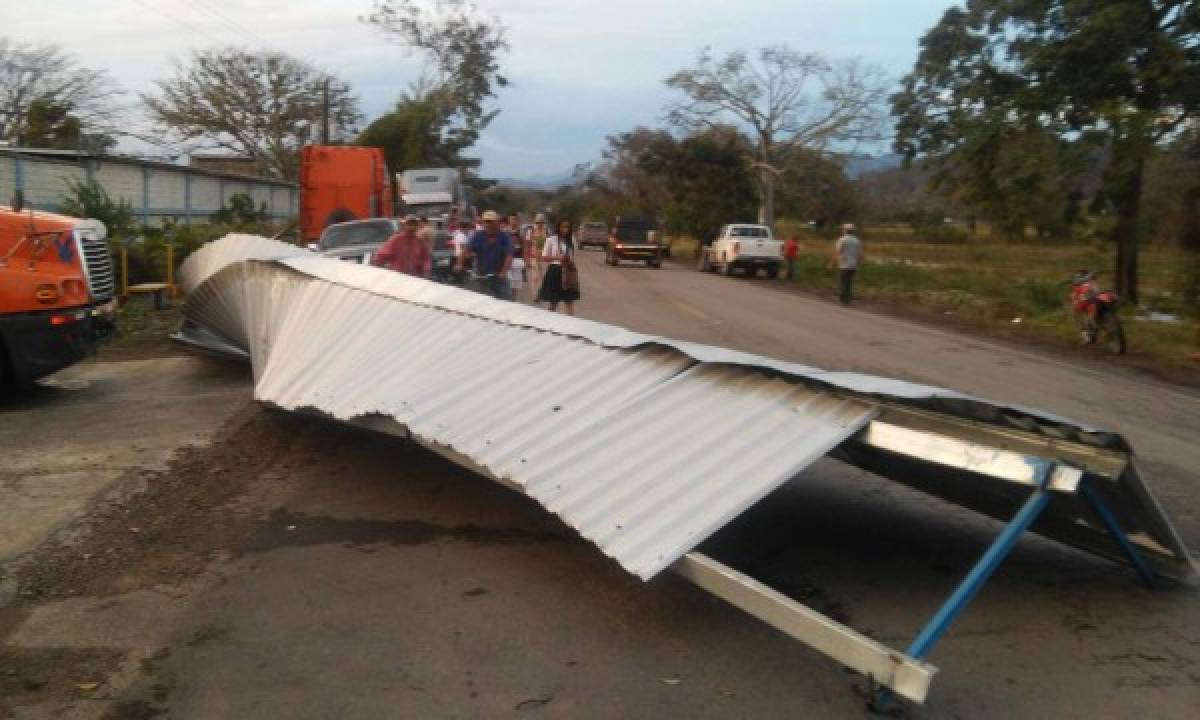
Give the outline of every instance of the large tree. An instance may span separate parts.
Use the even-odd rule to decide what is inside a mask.
[[[832,61],[814,53],[800,53],[782,45],[761,49],[752,59],[745,51],[737,51],[717,60],[706,48],[692,67],[681,69],[666,79],[666,85],[683,93],[685,97],[668,108],[668,119],[675,125],[692,130],[733,124],[747,136],[747,150],[755,169],[761,192],[760,221],[773,226],[775,219],[775,194],[779,176],[784,172],[789,155],[798,148],[819,152],[880,138],[881,104],[886,98],[886,85],[882,70],[855,60]]]
[[[508,81],[500,69],[499,56],[508,49],[505,25],[496,17],[483,15],[474,4],[465,0],[435,0],[431,3],[420,3],[415,0],[375,0],[371,13],[362,19],[379,29],[389,40],[412,52],[420,54],[426,62],[415,96],[435,112],[431,125],[438,133],[437,139],[455,152],[471,146],[499,111],[487,109],[487,103]]]
[[[754,176],[742,150],[741,139],[733,128],[714,128],[677,140],[665,133],[657,137],[635,158],[638,166],[662,181],[668,200],[663,214],[669,229],[699,238],[726,223],[747,218],[755,209],[757,198]]]
[[[78,124],[78,133],[97,133],[111,129],[115,109],[114,100],[122,92],[113,80],[104,72],[83,67],[57,44],[16,42],[0,35],[0,139],[15,145],[27,145],[31,110],[67,109]]]
[[[1115,208],[1114,240],[1117,244],[1116,289],[1134,302],[1138,301],[1137,267],[1142,191],[1146,164],[1160,142],[1170,137],[1200,110],[1200,6],[1193,0],[969,0],[965,9],[951,8],[921,40],[917,63],[893,101],[893,112],[898,118],[896,148],[911,157],[946,158],[972,139],[971,126],[986,118],[991,126],[1001,123],[1024,129],[1041,128],[1071,142],[1091,142],[1102,148],[1109,159],[1102,189]]]
[[[189,149],[224,149],[256,159],[262,172],[286,179],[296,179],[298,171],[298,152],[302,146],[319,138],[327,121],[331,139],[346,138],[361,118],[358,101],[348,84],[302,60],[274,51],[253,51],[231,47],[194,51],[187,65],[176,61],[174,76],[156,81],[158,92],[141,95],[153,121],[164,129],[170,139]]]
[[[399,101],[392,110],[372,121],[356,140],[357,144],[382,148],[392,175],[408,168],[433,167],[477,168],[481,160],[462,156],[467,147],[467,138],[446,132],[446,116],[440,111],[436,100],[419,94],[417,89]]]
[[[74,113],[70,105],[62,104],[43,99],[39,99],[32,104],[27,114],[23,140],[22,144],[29,147],[77,150],[93,153],[103,153],[116,145],[116,139],[105,132],[87,132],[82,118]]]

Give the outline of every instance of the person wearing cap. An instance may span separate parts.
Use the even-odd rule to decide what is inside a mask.
[[[499,299],[512,300],[512,295],[508,275],[511,269],[514,248],[512,239],[500,226],[500,218],[496,212],[490,210],[483,213],[482,219],[483,229],[472,234],[465,247],[463,256],[459,258],[456,264],[456,272],[460,272],[467,261],[474,260],[476,274],[484,285],[482,291]]]
[[[391,237],[377,250],[372,258],[371,264],[418,277],[430,278],[432,269],[432,256],[429,244],[418,233],[419,220],[415,215],[408,215],[404,221],[403,228]]]
[[[836,264],[839,271],[839,297],[842,305],[850,305],[853,299],[852,290],[854,277],[862,258],[862,245],[860,240],[855,234],[855,226],[850,223],[842,225],[842,234],[835,243],[830,265]]]

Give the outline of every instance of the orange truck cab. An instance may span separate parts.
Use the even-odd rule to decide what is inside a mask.
[[[393,216],[393,194],[383,150],[377,147],[312,145],[303,147],[300,154],[300,214],[299,221],[300,237],[303,244],[316,243],[327,225],[359,219],[389,217]]]
[[[0,391],[25,386],[93,353],[98,344],[113,335],[116,306],[114,275],[104,225],[100,221],[0,206]]]

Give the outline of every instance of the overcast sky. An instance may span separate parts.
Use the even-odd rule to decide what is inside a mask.
[[[882,66],[897,79],[912,67],[918,38],[935,23],[952,0],[827,0],[821,2],[746,0],[478,0],[479,7],[507,25],[512,49],[501,61],[512,83],[494,102],[501,111],[473,152],[484,160],[484,176],[521,178],[564,174],[577,163],[598,159],[605,137],[641,124],[660,125],[663,105],[673,97],[662,81],[673,71],[691,63],[706,44],[718,53],[780,43],[832,57],[861,57]],[[185,58],[191,48],[233,44],[278,49],[303,57],[349,81],[360,95],[367,121],[385,112],[420,71],[420,58],[409,56],[357,19],[371,9],[371,0],[43,0],[23,3],[1,0],[0,33],[13,39],[58,42],[89,66],[106,69],[132,94],[150,89],[152,80],[169,74],[171,58]]]

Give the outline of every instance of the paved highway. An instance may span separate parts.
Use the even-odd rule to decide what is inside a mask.
[[[0,476],[0,500],[39,509],[33,525],[0,536],[19,557],[0,558],[0,717],[144,717],[687,718],[866,717],[855,678],[822,657],[670,574],[644,584],[624,573],[534,504],[400,440],[262,409],[248,399],[249,377],[207,361],[169,359],[80,365],[33,399],[0,410],[0,421],[55,434],[36,447],[87,463],[106,429],[124,470],[72,489],[69,506],[48,514],[27,434],[7,426],[0,434],[0,452],[25,458],[26,469]],[[1200,547],[1198,487],[1200,407],[1197,394],[1097,362],[1086,365],[805,297],[770,281],[702,275],[681,265],[607,268],[595,252],[582,255],[583,317],[829,368],[883,374],[1026,404],[1123,432],[1134,442],[1147,478],[1192,548]],[[1200,700],[1200,593],[1178,589],[1144,590],[1125,569],[1034,537],[1027,538],[930,657],[941,669],[922,717],[1193,717]],[[705,545],[706,551],[892,646],[904,647],[998,530],[997,523],[826,459],[769,497]],[[136,439],[154,425],[148,454]],[[22,512],[0,515],[17,524]]]

